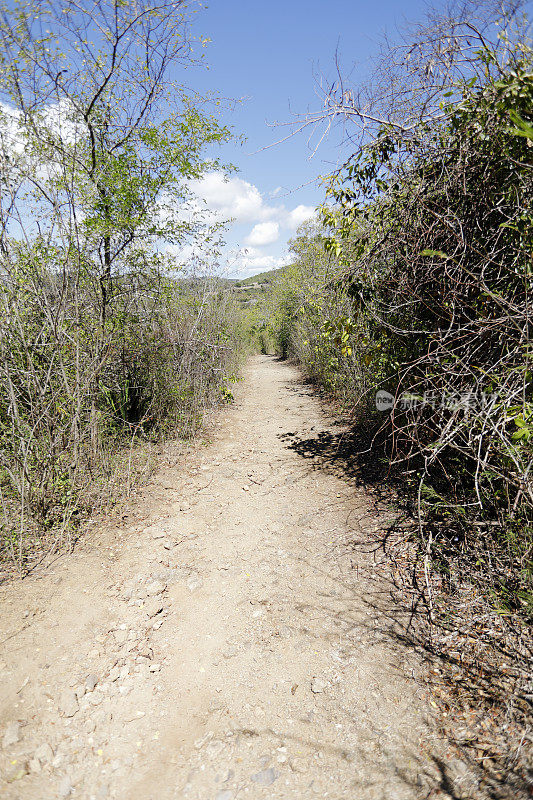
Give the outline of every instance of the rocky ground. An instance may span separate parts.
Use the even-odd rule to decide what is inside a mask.
[[[0,586],[2,614],[0,636],[1,796],[7,800],[65,798],[138,800],[265,798],[351,798],[355,800],[469,797],[470,775],[438,739],[419,656],[401,642],[402,612],[393,604],[383,555],[353,546],[386,522],[386,512],[379,513],[363,488],[316,458],[322,437],[343,434],[328,418],[292,368],[266,356],[252,360],[234,406],[219,415],[207,447],[198,442],[177,466],[163,466],[141,496],[131,501],[127,515],[111,528],[91,532],[73,555],[63,556],[25,580]]]

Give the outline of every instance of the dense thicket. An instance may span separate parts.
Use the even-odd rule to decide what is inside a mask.
[[[478,31],[477,48],[461,61],[461,71],[449,69],[441,82],[433,81],[416,118],[416,99],[404,85],[400,95],[406,106],[374,129],[330,181],[321,227],[305,230],[293,244],[294,261],[272,293],[273,321],[281,353],[295,355],[311,377],[336,395],[373,433],[368,459],[386,458],[388,474],[401,480],[417,522],[414,533],[423,559],[418,576],[431,620],[444,626],[448,642],[463,642],[458,664],[469,664],[471,641],[484,652],[476,664],[476,682],[483,669],[491,697],[499,693],[504,707],[528,718],[532,694],[528,676],[531,664],[526,624],[533,611],[533,401],[531,336],[533,152],[533,54],[523,34],[513,40],[501,32],[492,43]],[[430,45],[436,73],[447,40],[433,27],[434,39],[410,50],[415,60],[425,54],[427,70]],[[498,665],[489,667],[489,652],[512,663],[513,681],[504,680]],[[466,639],[455,638],[459,627],[469,629]],[[382,392],[380,411],[375,406],[377,392]],[[474,38],[476,28],[461,31]]]
[[[417,480],[418,510],[435,547],[448,548],[450,535],[461,551],[460,565],[486,566],[477,546],[492,541],[490,579],[497,587],[502,609],[530,611],[531,544],[533,407],[532,403],[530,321],[533,172],[532,161],[533,60],[531,50],[523,42],[515,49],[507,48],[503,64],[499,52],[481,48],[476,57],[486,75],[452,83],[442,97],[441,114],[406,131],[384,125],[374,140],[360,148],[332,178],[322,218],[327,230],[306,230],[292,245],[297,259],[278,283],[274,301],[281,352],[293,352],[306,366],[311,376],[349,401],[361,401],[372,407],[377,390],[389,391],[391,408],[383,423],[390,432],[391,458]],[[474,539],[467,532],[474,525],[480,532]]]
[[[79,513],[91,509],[122,456],[133,453],[135,441],[152,440],[163,433],[191,434],[208,404],[231,396],[228,385],[235,373],[239,348],[238,315],[221,284],[207,277],[206,267],[217,259],[220,232],[190,195],[189,182],[220,164],[206,154],[230,135],[207,110],[207,103],[185,85],[186,70],[195,66],[188,29],[188,2],[117,3],[100,0],[83,5],[67,0],[48,0],[35,5],[22,1],[1,8],[0,57],[0,429],[1,551],[25,566],[42,541],[56,546]],[[187,274],[179,271],[186,253]]]

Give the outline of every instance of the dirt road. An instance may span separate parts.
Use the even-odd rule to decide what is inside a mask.
[[[320,445],[340,435],[292,368],[266,356],[251,361],[235,405],[221,414],[208,446],[197,445],[179,466],[162,468],[142,496],[132,501],[128,518],[111,530],[91,533],[77,552],[22,582],[1,587],[0,681],[2,798],[46,800],[61,797],[133,800],[268,798],[338,798],[400,800],[448,796],[449,778],[434,756],[436,745],[426,696],[418,680],[418,660],[391,635],[395,611],[379,555],[364,555],[352,545],[382,523],[365,491],[320,461]]]

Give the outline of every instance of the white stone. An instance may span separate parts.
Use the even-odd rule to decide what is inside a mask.
[[[54,755],[52,748],[49,744],[45,742],[38,747],[35,751],[34,756],[37,759],[42,763],[48,763],[52,762]]]
[[[327,686],[327,685],[321,678],[314,677],[311,682],[311,691],[316,694],[319,693],[323,693]]]
[[[3,738],[3,747],[6,748],[18,743],[21,740],[20,723],[16,721],[11,721],[7,726]]]
[[[78,701],[75,693],[71,690],[65,690],[61,696],[59,705],[59,709],[62,715],[66,717],[72,717],[78,712]]]

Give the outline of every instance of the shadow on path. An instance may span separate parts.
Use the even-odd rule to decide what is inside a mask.
[[[420,556],[409,541],[415,524],[407,506],[393,514],[388,510],[377,531],[362,518],[354,528],[349,543],[354,551],[378,554],[382,568],[366,577],[375,586],[361,595],[361,587],[342,583],[352,596],[342,613],[329,609],[335,624],[344,635],[355,623],[352,607],[364,605],[375,613],[381,624],[368,626],[368,632],[374,637],[385,637],[410,653],[416,650],[434,667],[445,667],[456,674],[454,690],[461,693],[461,685],[486,697],[493,693],[491,701],[501,712],[507,699],[496,685],[497,673],[481,675],[466,669],[460,653],[452,654],[434,643],[427,617],[427,600],[421,572]],[[347,482],[350,487],[369,490],[376,507],[384,511],[384,501],[392,500],[401,484],[390,472],[378,428],[350,428],[343,421],[337,421],[312,435],[301,435],[297,431],[278,434],[285,446],[303,459],[311,470],[320,470]],[[446,754],[434,752],[428,755],[439,775],[438,784],[424,798],[444,796],[451,798],[489,798],[493,800],[515,800],[533,797],[533,784],[512,759],[508,757],[502,774],[502,759],[492,758],[484,744],[479,744],[469,736],[462,738],[453,735],[448,727],[446,735],[441,731],[445,743],[442,749]],[[313,387],[292,381],[289,390],[308,397],[314,395]],[[471,731],[484,727],[487,706],[476,708],[478,716]],[[487,757],[480,757],[480,746]]]

